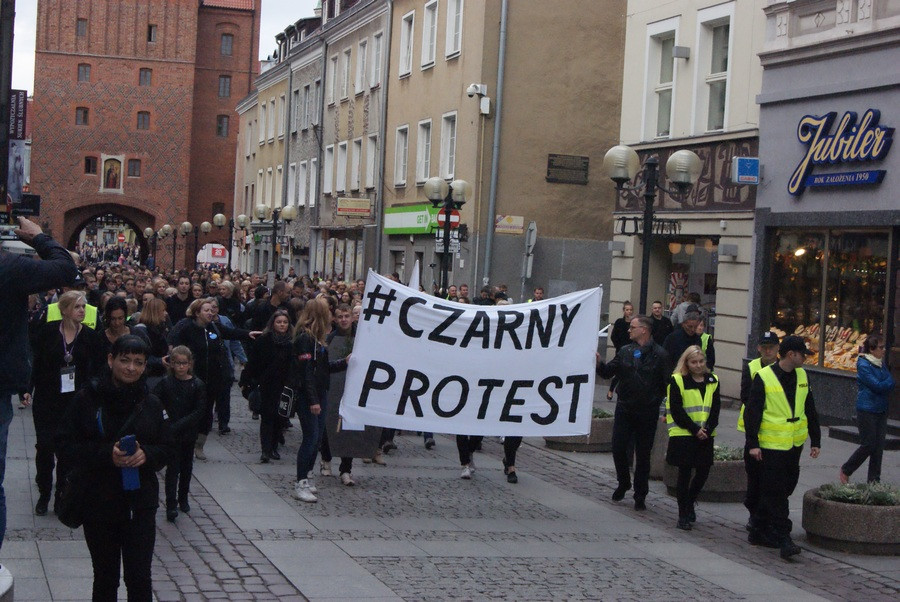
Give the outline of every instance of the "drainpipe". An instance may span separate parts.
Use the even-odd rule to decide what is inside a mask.
[[[500,147],[501,122],[503,102],[504,68],[505,60],[508,17],[508,0],[503,0],[501,12],[498,63],[497,90],[494,135],[492,151],[492,162],[490,179],[489,202],[488,213],[486,221],[486,228],[484,270],[482,286],[487,286],[490,281],[490,275],[494,236],[496,205],[498,170]]]
[[[318,142],[316,151],[317,165],[316,173],[309,175],[316,178],[316,195],[318,196],[321,190],[321,181],[319,174],[322,168],[324,125],[324,114],[328,53],[328,45],[325,40],[324,27],[319,35],[321,36],[322,52],[321,83],[322,83],[320,103],[316,109],[319,113],[318,123],[312,128],[315,135],[315,126],[320,130],[315,138]],[[312,277],[317,261],[318,247],[317,242],[322,233],[319,227],[319,214],[320,204],[316,198],[309,200],[315,203],[315,209],[310,217],[310,257],[309,276]]]
[[[375,188],[376,192],[375,207],[375,230],[376,234],[375,247],[375,271],[380,273],[382,266],[382,258],[384,238],[383,229],[384,201],[383,177],[386,143],[386,126],[389,77],[391,34],[392,30],[393,0],[386,0],[388,9],[384,37],[384,46],[382,50],[383,72],[383,82],[381,90],[381,109],[379,129],[379,140],[381,148],[378,154],[378,163],[375,171],[376,175]]]
[[[280,57],[283,61],[287,63],[288,72],[288,85],[287,92],[285,96],[285,113],[283,126],[285,134],[283,138],[284,146],[284,153],[282,173],[282,198],[278,200],[283,208],[291,203],[292,199],[287,199],[289,177],[290,141],[291,137],[290,132],[293,91],[292,87],[293,79],[293,72],[288,57]],[[289,239],[289,231],[290,225],[285,221],[285,239]],[[292,260],[292,250],[288,255],[288,268],[291,266]],[[284,263],[285,254],[283,250],[279,259],[279,263]],[[273,236],[277,235],[273,226]],[[286,274],[287,270],[282,271]],[[280,268],[284,268],[281,264]]]

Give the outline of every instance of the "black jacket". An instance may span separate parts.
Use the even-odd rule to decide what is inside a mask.
[[[196,377],[183,382],[177,379],[169,373],[154,388],[153,393],[160,401],[167,414],[173,439],[180,442],[188,442],[196,439],[206,406],[206,395],[204,382]]]
[[[274,410],[278,403],[283,387],[290,384],[292,356],[292,343],[289,337],[280,342],[275,340],[273,333],[268,332],[259,336],[252,344],[247,364],[242,372],[239,384],[240,388],[259,386],[262,403],[267,410]]]
[[[88,480],[86,504],[86,520],[98,522],[119,522],[127,520],[133,510],[158,507],[159,487],[156,472],[166,465],[172,452],[172,441],[168,423],[164,418],[162,405],[156,397],[148,393],[143,379],[134,385],[119,387],[115,386],[109,377],[94,379],[78,392],[67,410],[56,438],[57,448],[62,458],[72,466],[84,469],[83,477]],[[126,492],[123,488],[121,469],[113,464],[112,453],[115,442],[132,433],[146,456],[146,461],[139,469],[140,489]],[[126,423],[137,408],[136,414],[130,425]]]
[[[745,406],[744,415],[746,445],[747,449],[760,448],[758,437],[764,411],[766,398],[765,386],[758,372],[752,382],[748,400]],[[821,441],[821,429],[812,390],[809,388],[804,406],[810,443],[811,447],[820,447]],[[797,381],[796,369],[786,373],[781,367],[778,361],[772,364],[772,369],[782,386],[792,412],[795,407],[795,401]]]
[[[664,316],[659,319],[657,319],[651,315],[650,318],[652,321],[651,335],[656,343],[662,346],[666,338],[674,329],[673,325],[670,319]]]
[[[610,339],[617,351],[630,342],[629,330],[630,322],[623,317],[616,320],[614,324],[610,335]]]
[[[673,368],[687,348],[694,345],[702,348],[701,336],[697,334],[692,335],[688,335],[683,327],[679,326],[670,334],[666,338],[662,346],[669,356]],[[709,370],[712,371],[715,365],[715,354],[714,341],[710,339],[706,353],[706,363]]]
[[[341,359],[330,363],[327,348],[316,341],[312,336],[302,331],[294,341],[292,353],[293,374],[295,381],[295,388],[299,393],[300,400],[310,406],[325,403],[330,382],[330,373],[345,370],[347,366],[347,359]]]
[[[32,244],[41,260],[2,251],[0,255],[0,358],[0,390],[24,392],[29,383],[31,366],[26,351],[29,343],[27,326],[28,320],[27,295],[72,284],[78,275],[78,270],[67,250],[47,235],[42,234],[34,237]]]
[[[668,356],[664,349],[651,340],[642,347],[635,343],[627,344],[619,350],[613,360],[607,363],[600,363],[597,368],[597,373],[603,378],[619,377],[619,382],[617,388],[618,402],[628,410],[636,412],[657,413],[665,395],[666,387],[670,373]]]
[[[230,385],[228,378],[230,371],[226,349],[223,339],[233,339],[250,340],[248,330],[234,329],[212,322],[201,328],[195,320],[190,320],[173,328],[170,341],[173,346],[185,345],[192,351],[194,363],[194,374],[204,382],[208,390],[208,395],[220,391],[225,387]]]

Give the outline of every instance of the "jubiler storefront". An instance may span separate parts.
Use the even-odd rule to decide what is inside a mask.
[[[765,177],[757,195],[754,284],[751,340],[757,331],[766,329],[803,336],[815,354],[806,361],[817,406],[827,423],[849,421],[855,413],[856,385],[855,370],[860,345],[872,334],[886,335],[889,348],[886,357],[897,380],[900,351],[896,342],[900,232],[900,151],[891,149],[895,127],[900,123],[900,82],[896,65],[900,47],[900,15],[839,11],[819,24],[803,19],[804,3],[778,3],[766,9],[771,21],[785,25],[772,27],[766,51],[761,54],[764,73],[760,104],[760,155]],[[896,390],[889,410],[895,419],[900,413]]]

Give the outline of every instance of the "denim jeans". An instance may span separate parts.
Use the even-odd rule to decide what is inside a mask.
[[[320,402],[321,412],[317,415],[313,415],[307,405],[301,402],[297,410],[302,433],[302,441],[297,453],[297,481],[307,479],[307,475],[314,467],[319,448],[319,444],[325,429],[325,418],[327,410],[327,405],[324,401]]]
[[[0,391],[0,548],[5,537],[7,518],[5,490],[4,484],[9,427],[13,417],[12,396],[16,393],[9,391]]]
[[[860,440],[860,445],[841,468],[844,474],[850,477],[868,457],[869,460],[867,482],[880,482],[882,460],[886,437],[887,413],[874,413],[861,410],[857,410],[857,417]]]

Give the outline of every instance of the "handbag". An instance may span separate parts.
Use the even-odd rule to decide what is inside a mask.
[[[282,390],[277,410],[278,415],[285,418],[290,418],[294,411],[294,389],[285,385]]]
[[[250,411],[257,414],[261,412],[262,405],[261,394],[258,386],[252,389],[248,396],[248,404]]]
[[[57,517],[61,523],[72,529],[77,529],[83,524],[85,513],[85,500],[88,487],[88,481],[82,467],[74,467],[67,473],[55,507]]]

